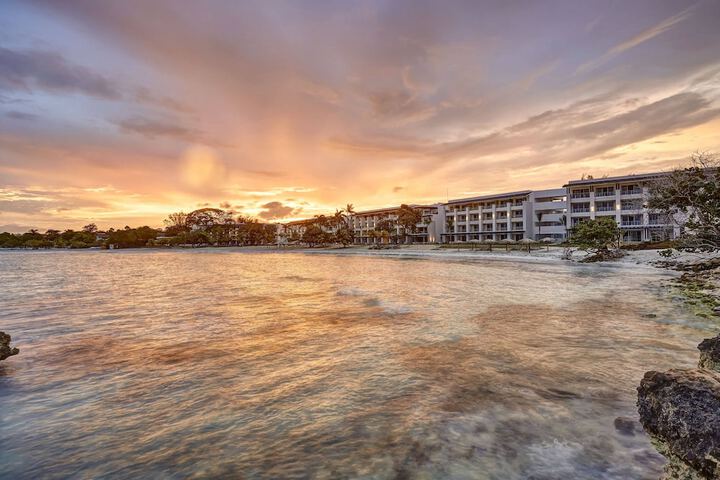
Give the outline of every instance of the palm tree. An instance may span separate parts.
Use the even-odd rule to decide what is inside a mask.
[[[544,212],[537,212],[536,214],[538,221],[538,236],[541,237],[542,219]]]

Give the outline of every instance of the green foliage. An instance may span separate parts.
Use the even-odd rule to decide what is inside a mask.
[[[647,201],[648,207],[661,212],[678,222],[682,222],[686,230],[679,243],[678,249],[688,251],[720,251],[720,160],[716,154],[696,153],[691,156],[689,167],[677,169],[669,174],[658,178],[650,186]]]
[[[402,204],[399,209],[397,221],[405,235],[411,234],[417,232],[417,224],[422,221],[422,212],[420,209],[404,204]]]
[[[6,232],[0,233],[0,248],[28,248],[32,249],[51,248],[86,248],[99,245],[96,239],[96,233],[85,230],[81,231],[67,230],[61,233],[57,230],[52,229],[40,234],[37,230],[31,230],[22,234],[14,234]]]
[[[302,242],[306,243],[311,247],[324,243],[325,238],[326,238],[320,224],[316,223],[311,223],[313,224],[308,225],[302,235]]]
[[[112,245],[116,248],[134,248],[147,246],[150,241],[156,239],[158,235],[158,231],[147,226],[140,227],[134,229],[127,226],[121,230],[109,230],[106,242],[107,245]]]
[[[608,251],[610,247],[617,243],[621,237],[622,233],[615,220],[611,218],[600,218],[593,220],[588,220],[581,222],[571,230],[572,234],[570,240],[572,244],[580,249],[593,253],[604,251]]]
[[[352,229],[346,224],[339,228],[335,233],[335,240],[344,246],[351,245],[354,241],[354,233]]]

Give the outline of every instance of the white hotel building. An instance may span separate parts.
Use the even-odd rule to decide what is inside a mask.
[[[662,240],[676,238],[681,234],[681,227],[663,214],[649,210],[644,204],[649,182],[663,174],[655,173],[654,174],[634,175],[570,181],[566,186],[568,199],[568,229],[585,220],[606,217],[614,219],[623,231],[623,241],[627,243]]]
[[[560,241],[566,237],[566,189],[550,189],[534,191],[530,190],[452,200],[444,204],[446,220],[445,230],[441,235],[442,242],[448,242],[520,240],[526,238],[538,240],[548,238]]]
[[[572,228],[584,220],[606,217],[613,218],[623,231],[623,241],[629,243],[677,238],[683,232],[678,222],[645,208],[644,202],[649,183],[663,173],[644,174],[568,181],[561,189],[529,190],[457,199],[431,205],[410,205],[422,211],[422,221],[417,224],[416,233],[406,235],[415,243],[442,243],[457,242],[519,240],[526,239],[563,241],[569,236]],[[405,238],[397,221],[400,206],[356,212],[347,219],[354,233],[356,244],[370,244],[388,241],[404,242]],[[374,230],[381,221],[389,221],[391,226],[390,238],[380,238]],[[284,229],[297,234],[303,231],[308,221],[289,223]]]
[[[397,223],[400,207],[385,208],[363,211],[354,213],[350,218],[350,225],[354,232],[356,244],[366,244],[381,243],[381,239],[371,233],[380,221],[389,221],[395,231],[390,234],[397,238],[401,238],[401,228]],[[440,243],[440,237],[444,225],[445,211],[442,204],[433,205],[409,205],[422,211],[422,221],[416,225],[416,232],[408,235],[414,243]]]

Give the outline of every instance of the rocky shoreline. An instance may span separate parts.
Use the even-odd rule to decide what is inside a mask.
[[[697,369],[672,369],[666,372],[651,371],[646,373],[638,389],[638,410],[641,423],[658,451],[668,459],[663,478],[667,480],[695,480],[720,478],[720,336],[702,341],[698,347],[701,353]]]
[[[11,356],[19,354],[19,348],[10,347],[11,337],[10,335],[4,332],[0,331],[0,361],[6,359]]]
[[[669,460],[664,471],[663,480],[700,480],[720,478],[720,335],[713,338],[703,340],[698,346],[700,354],[697,368],[685,369],[672,369],[665,372],[650,371],[645,374],[638,388],[638,410],[640,421],[656,449]],[[676,284],[691,308],[698,317],[711,318],[720,315],[720,259],[714,258],[699,262],[658,262],[657,265],[683,272]]]

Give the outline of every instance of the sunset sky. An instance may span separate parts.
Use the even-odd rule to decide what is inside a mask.
[[[0,231],[79,227],[92,221],[103,227],[160,226],[169,212],[208,206],[228,208],[271,221],[312,216],[352,203],[359,209],[507,191],[558,186],[587,172],[594,175],[637,173],[669,168],[695,150],[720,151],[720,1],[569,1],[565,2],[315,1],[19,1],[0,1]]]

